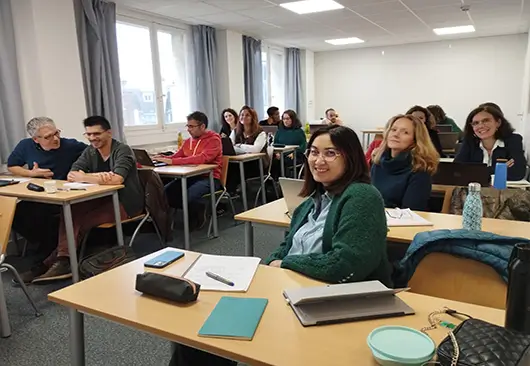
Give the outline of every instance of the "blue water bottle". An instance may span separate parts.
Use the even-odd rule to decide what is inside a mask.
[[[482,219],[483,213],[483,209],[480,192],[481,191],[481,187],[479,183],[470,183],[468,187],[468,194],[465,201],[463,211],[463,228],[469,230],[481,230]]]
[[[506,189],[507,187],[507,160],[503,159],[497,159],[495,169],[495,173],[493,185],[495,189]]]

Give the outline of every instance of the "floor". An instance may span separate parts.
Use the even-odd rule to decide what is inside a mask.
[[[11,338],[0,339],[0,366],[69,366],[69,355],[68,340],[69,334],[67,309],[46,300],[47,294],[70,284],[66,282],[43,286],[30,286],[29,290],[44,316],[36,318],[22,291],[11,286],[11,276],[3,274],[3,278],[12,330]],[[169,342],[95,317],[85,316],[85,327],[86,357],[88,366],[159,366],[168,364],[170,356]],[[227,214],[219,218],[220,238],[208,239],[206,235],[206,229],[191,233],[191,244],[192,250],[211,254],[244,255],[244,225],[235,226],[231,216]],[[259,228],[254,230],[255,240],[255,255],[264,258],[281,243],[282,235],[280,231]],[[139,236],[134,246],[138,254],[143,255],[158,249],[156,235],[147,233]],[[31,255],[24,258],[13,256],[7,260],[21,270],[26,270],[31,263]],[[173,240],[167,245],[183,249],[183,231],[176,231]]]

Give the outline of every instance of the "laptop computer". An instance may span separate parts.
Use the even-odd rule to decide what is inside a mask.
[[[233,144],[230,138],[228,137],[224,137],[220,140],[222,140],[222,152],[224,156],[233,156],[237,155]]]
[[[158,162],[150,157],[146,150],[140,149],[133,149],[137,162],[141,164],[142,166],[155,167],[167,166],[167,164],[162,162]]]
[[[437,129],[439,133],[448,133],[452,132],[452,126],[449,124],[438,124],[437,126],[436,124],[436,129]]]
[[[437,173],[432,178],[432,184],[459,186],[466,186],[472,182],[476,182],[485,187],[490,187],[490,170],[486,164],[478,163],[459,163],[439,162]]]
[[[307,198],[305,197],[300,197],[299,194],[303,186],[304,182],[303,180],[279,177],[280,186],[288,209],[287,213],[291,218],[296,208]]]
[[[278,126],[274,125],[268,125],[264,126],[260,126],[267,135],[271,133],[273,135],[275,135],[278,129]]]
[[[444,151],[446,151],[455,150],[458,142],[458,139],[459,133],[455,132],[440,132],[438,134],[440,141],[441,146]]]
[[[414,310],[394,294],[408,290],[409,289],[392,289],[388,288],[378,281],[366,281],[364,282],[337,284],[324,286],[286,289],[283,294],[299,320],[303,326],[311,326],[356,321],[370,319],[410,315],[414,314]]]
[[[326,124],[322,123],[318,124],[310,124],[309,126],[311,136],[312,134],[318,130],[327,126]]]

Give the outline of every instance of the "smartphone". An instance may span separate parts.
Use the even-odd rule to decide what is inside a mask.
[[[163,268],[176,261],[184,256],[184,253],[179,251],[168,251],[153,258],[144,263],[145,268],[146,267],[153,268]]]

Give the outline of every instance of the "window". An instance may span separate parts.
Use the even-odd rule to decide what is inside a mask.
[[[266,45],[264,45],[262,51],[264,98],[264,110],[266,111],[268,107],[275,106],[279,108],[282,113],[285,109],[285,72],[286,66],[285,52],[283,48]]]
[[[163,131],[173,125],[186,122],[186,117],[190,112],[189,85],[187,77],[186,48],[186,35],[185,31],[175,28],[163,26],[153,23],[121,20],[117,23],[117,35],[124,122],[126,129],[150,129]]]

